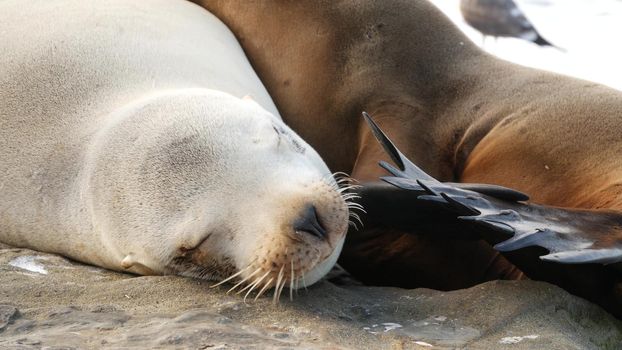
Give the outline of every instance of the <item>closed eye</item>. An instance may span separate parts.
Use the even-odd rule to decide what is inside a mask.
[[[273,126],[273,130],[278,134],[276,135],[280,135],[280,133],[278,129],[275,125],[271,125]]]
[[[278,126],[273,124],[273,130],[277,133],[278,137],[278,142],[277,146],[279,146],[283,137],[285,137],[287,141],[291,146],[295,152],[303,154],[305,153],[305,147],[303,146],[284,129]]]
[[[277,145],[277,147],[280,146],[282,136],[284,132],[282,129],[273,124],[273,130],[276,132],[278,140]]]

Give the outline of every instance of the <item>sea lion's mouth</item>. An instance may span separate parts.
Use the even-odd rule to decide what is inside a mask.
[[[183,257],[191,254],[197,250],[200,247],[212,236],[213,232],[210,232],[193,247],[187,247],[183,245],[179,247],[180,256]]]
[[[191,246],[187,246],[183,245],[179,246],[174,256],[167,265],[166,269],[172,274],[176,274],[192,278],[211,280],[217,280],[223,276],[227,276],[237,271],[236,265],[233,257],[223,254],[214,254],[209,248],[209,239],[214,237],[214,232],[209,232],[199,241]]]
[[[249,266],[243,269],[226,279],[211,287],[218,286],[230,281],[235,280],[236,284],[227,291],[227,294],[233,292],[237,294],[244,294],[244,302],[254,291],[258,291],[253,300],[255,301],[265,293],[272,289],[274,290],[272,298],[274,303],[278,303],[282,294],[284,288],[288,287],[290,300],[294,300],[294,292],[301,288],[306,288],[321,278],[335,265],[346,237],[342,237],[335,245],[335,247],[329,255],[317,260],[313,265],[303,269],[298,267],[293,258],[287,263],[282,263],[279,269],[279,265],[274,265],[266,271],[266,269],[260,268],[253,270],[255,266]],[[247,271],[253,271],[243,278],[242,277]],[[321,253],[317,250],[315,253]]]
[[[252,264],[211,287],[216,287],[232,280],[238,279],[235,285],[228,290],[227,293],[235,292],[236,294],[240,294],[244,293],[244,301],[246,301],[250,294],[257,290],[257,293],[254,298],[255,301],[270,289],[274,289],[273,300],[276,304],[279,301],[284,287],[288,286],[290,291],[290,299],[293,299],[293,292],[302,286],[306,288],[305,274],[308,273],[296,265],[295,259],[286,256],[290,263],[280,263],[280,269],[278,264],[271,263],[269,267]],[[241,277],[248,273],[245,277]]]
[[[166,268],[170,274],[174,274],[192,278],[209,280],[213,280],[221,276],[226,276],[236,271],[236,268],[232,258],[226,257],[201,259],[200,264],[196,260],[195,253],[199,251],[192,248],[191,253],[187,253],[181,256],[177,256],[170,261]]]

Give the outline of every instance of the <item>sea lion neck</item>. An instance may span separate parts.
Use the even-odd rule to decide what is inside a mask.
[[[436,107],[446,108],[447,96],[461,93],[475,85],[468,77],[476,76],[464,62],[485,55],[474,45],[435,7],[426,1],[394,1],[390,3],[371,1],[245,1],[193,0],[217,16],[234,32],[251,63],[273,98],[285,122],[289,125],[317,150],[332,170],[352,172],[359,152],[353,145],[360,144],[361,111],[376,109],[378,105],[395,104],[413,106],[434,116]],[[406,113],[395,116],[399,120],[415,118]]]
[[[389,3],[370,1],[253,1],[191,0],[212,12],[233,31],[252,62],[256,70],[268,80],[274,80],[272,70],[269,75],[261,73],[277,66],[274,62],[282,62],[284,67],[289,67],[300,54],[313,59],[316,64],[333,63],[321,68],[335,71],[334,79],[348,75],[360,75],[370,78],[377,72],[395,72],[395,76],[388,77],[392,82],[402,81],[412,94],[427,98],[432,97],[451,75],[454,80],[454,70],[462,61],[484,54],[433,5],[424,0],[393,1]],[[308,85],[318,87],[317,81],[310,81]],[[404,67],[408,67],[409,75],[403,76]],[[376,85],[370,79],[362,85]],[[392,65],[393,69],[386,68]]]

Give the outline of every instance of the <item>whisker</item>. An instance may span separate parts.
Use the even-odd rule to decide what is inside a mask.
[[[295,285],[295,290],[296,296],[298,296],[298,292],[300,279],[299,277],[297,280],[296,278]]]
[[[258,301],[257,300],[270,286],[270,285],[274,279],[272,276],[266,283],[256,296],[254,299],[254,301]]]
[[[332,174],[333,177],[341,176],[350,178],[349,177],[349,175],[347,173],[340,171],[338,171]]]
[[[364,208],[361,204],[352,202],[348,202],[347,205],[349,209],[356,209],[366,213],[365,209]]]
[[[294,262],[292,258],[291,262],[291,266],[290,285],[290,294],[290,301],[293,301],[294,277],[295,274],[294,269]]]
[[[255,288],[256,284],[252,284],[253,287],[252,288],[248,290],[248,291],[244,296],[243,301],[246,305],[246,300],[248,296]]]
[[[343,172],[335,172],[337,173],[333,173],[331,176],[336,182],[340,182],[349,181],[350,178],[349,175]]]
[[[350,201],[352,199],[356,198],[360,198],[362,197],[357,194],[353,193],[349,193],[345,194],[342,194],[342,199],[343,197],[344,201]]]
[[[258,268],[251,274],[239,282],[226,292],[226,294],[228,294],[232,291],[236,289],[245,282],[249,279],[256,274],[261,271],[261,268]]]
[[[353,213],[356,210],[360,211],[362,213],[367,214],[366,210],[362,208],[356,207],[348,207],[348,209],[349,213]]]
[[[246,305],[246,298],[250,292],[254,289],[253,287],[257,281],[256,279],[251,283],[250,283],[244,288],[236,293],[236,295],[238,295],[248,289],[248,291],[245,295],[243,299],[243,301]]]
[[[287,282],[286,279],[283,279],[278,291],[277,298],[277,304],[280,300],[280,296],[282,293],[282,291],[285,286]]]
[[[354,212],[350,212],[349,215],[354,218],[355,218],[360,221],[360,216],[356,213]]]
[[[238,276],[250,268],[252,266],[247,266],[246,268],[241,270],[225,279],[221,281],[214,285],[210,286],[210,288],[214,288],[221,285],[234,278]]]
[[[250,294],[263,280],[263,279],[269,275],[270,271],[267,271],[267,272],[253,283],[252,286],[245,295],[243,300],[245,304],[247,298]]]
[[[273,303],[276,304],[278,303],[278,301],[277,297],[280,284],[280,283],[277,279],[277,283],[276,281],[273,291]]]
[[[341,183],[343,183],[343,179],[347,177],[348,176],[344,173],[336,172],[338,173],[328,174],[324,175],[321,179],[322,181],[326,183],[334,189],[337,190],[340,186]]]
[[[360,204],[356,202],[355,199],[360,199],[361,197],[361,196],[355,193],[347,193],[345,194],[341,193],[340,195],[344,201],[348,204]]]
[[[348,210],[352,211],[353,210],[357,210],[366,213],[366,211],[362,205],[357,203],[346,203]]]
[[[354,199],[346,199],[344,201],[349,208],[354,207],[361,207],[362,209],[362,204],[358,203],[359,202],[352,200]],[[359,196],[358,198],[360,198]]]
[[[358,184],[360,183],[359,180],[356,179],[352,177],[348,176],[348,180],[352,183],[354,184]]]
[[[338,192],[340,193],[344,193],[342,192],[350,190],[355,189],[360,187],[362,186],[356,185],[351,185],[347,186],[339,188]]]
[[[251,288],[254,283],[256,283],[257,279],[254,279],[254,280],[242,289],[236,292],[236,295],[238,295],[242,293],[248,289]]]
[[[278,302],[278,290],[283,277],[283,270],[284,266],[282,266],[278,275],[277,281],[275,287],[275,288],[273,296],[273,302],[276,303]]]
[[[360,216],[355,213],[351,212],[350,215],[352,217],[357,220],[358,220],[361,225],[362,227],[363,225],[363,223],[360,217]]]
[[[353,182],[349,181],[351,180],[346,178],[343,178],[336,180],[337,183],[340,187],[345,184],[350,184]]]

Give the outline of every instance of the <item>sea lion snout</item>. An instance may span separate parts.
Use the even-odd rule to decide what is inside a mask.
[[[275,171],[271,181],[264,182],[261,187],[271,188],[269,192],[259,191],[254,195],[258,200],[236,208],[244,213],[245,219],[230,227],[231,232],[235,232],[236,249],[231,253],[231,260],[235,266],[232,276],[222,281],[237,281],[231,289],[246,293],[246,297],[255,291],[259,295],[274,287],[274,298],[278,299],[285,286],[290,290],[306,287],[316,282],[330,270],[335,263],[342,247],[347,229],[349,212],[347,202],[342,195],[336,181],[327,172],[315,170],[311,171],[293,170],[284,172]],[[278,187],[271,184],[280,183]]]

